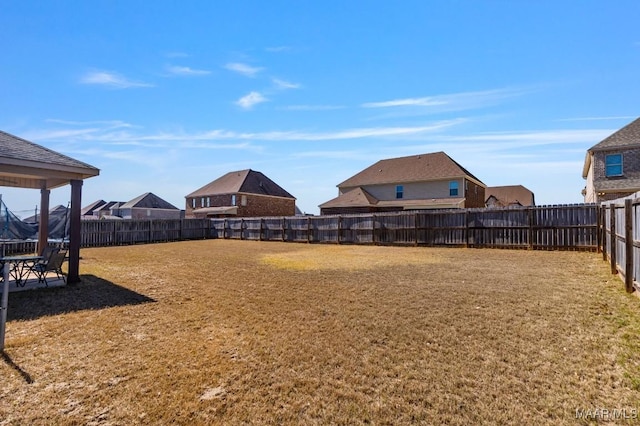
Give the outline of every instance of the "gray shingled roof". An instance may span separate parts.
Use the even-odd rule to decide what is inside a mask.
[[[469,178],[484,186],[481,181],[458,163],[452,159],[444,152],[433,153],[381,160],[341,183],[336,186],[341,187],[353,187],[382,184],[416,182],[457,178]]]
[[[640,117],[609,136],[589,149],[589,151],[596,151],[605,150],[623,147],[631,147],[640,145]]]
[[[29,141],[0,130],[0,157],[44,163],[48,164],[52,164],[69,167],[88,169],[98,171],[98,169],[90,165],[59,153]]]
[[[195,197],[216,195],[223,194],[246,193],[257,194],[289,198],[296,198],[289,193],[266,176],[260,172],[249,169],[230,172],[189,194],[185,197]]]
[[[120,209],[135,208],[155,208],[159,209],[180,210],[171,204],[152,193],[148,192],[141,195],[119,206]]]

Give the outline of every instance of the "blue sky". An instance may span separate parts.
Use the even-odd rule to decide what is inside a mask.
[[[83,206],[98,199],[126,201],[149,191],[184,209],[184,196],[230,171],[250,168],[264,173],[296,197],[302,211],[318,214],[318,205],[338,195],[336,185],[380,159],[439,151],[446,152],[489,186],[521,184],[534,191],[538,204],[581,203],[582,167],[586,150],[639,116],[640,82],[640,1],[580,1],[298,1],[71,1],[49,2],[0,0],[0,26],[4,34],[0,62],[0,128],[100,168],[100,176],[84,181]],[[39,202],[39,191],[0,188],[9,209],[28,216]],[[52,190],[51,206],[69,203],[70,188]]]

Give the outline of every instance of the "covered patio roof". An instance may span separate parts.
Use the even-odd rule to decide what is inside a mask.
[[[39,227],[38,250],[40,251],[47,245],[48,233],[48,224],[49,198],[50,190],[67,185],[71,185],[71,197],[68,282],[75,282],[79,280],[78,271],[79,264],[80,230],[81,189],[84,179],[99,175],[100,169],[24,139],[0,130],[0,186],[20,188],[37,189],[41,190],[41,211]]]
[[[52,189],[70,184],[71,180],[80,180],[99,175],[99,169],[92,166],[8,133],[0,131],[0,186],[37,189]]]

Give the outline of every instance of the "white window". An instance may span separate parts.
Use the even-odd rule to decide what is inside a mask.
[[[241,198],[241,204],[242,206],[246,206],[247,204],[247,199],[246,195],[242,195]]]
[[[234,193],[231,197],[231,204],[232,206],[236,206],[236,196]]]

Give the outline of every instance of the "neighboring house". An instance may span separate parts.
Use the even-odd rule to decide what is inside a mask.
[[[85,207],[81,210],[81,216],[83,220],[110,219],[178,219],[182,218],[182,211],[176,207],[162,199],[152,193],[145,193],[127,202],[110,201],[98,200]]]
[[[535,198],[533,192],[521,185],[512,185],[508,186],[503,186],[487,187],[485,191],[485,203],[486,207],[505,207],[522,206],[526,207],[531,206],[535,206]]]
[[[81,219],[84,220],[90,220],[95,219],[98,217],[94,216],[94,211],[105,205],[106,203],[105,201],[100,199],[88,205],[81,209]]]
[[[111,215],[120,217],[124,219],[180,219],[182,216],[182,211],[176,207],[152,193],[148,192],[137,197],[125,203],[112,206],[111,211]]]
[[[296,215],[295,198],[285,190],[259,171],[247,169],[228,173],[186,196],[186,209],[185,216],[189,218],[224,217],[253,217],[276,216],[291,216]]]
[[[582,192],[585,203],[595,203],[625,197],[640,190],[640,117],[634,121],[617,131],[589,149],[586,154],[582,175],[586,181],[586,185]]]
[[[444,152],[426,154],[381,160],[338,185],[339,196],[320,205],[321,215],[395,211],[425,209],[440,209],[484,207],[486,185]]]
[[[123,202],[111,201],[105,203],[98,207],[94,209],[93,210],[92,215],[93,213],[94,218],[99,219],[106,218],[104,217],[112,216],[112,212],[111,210],[113,206],[116,206],[121,204]]]

